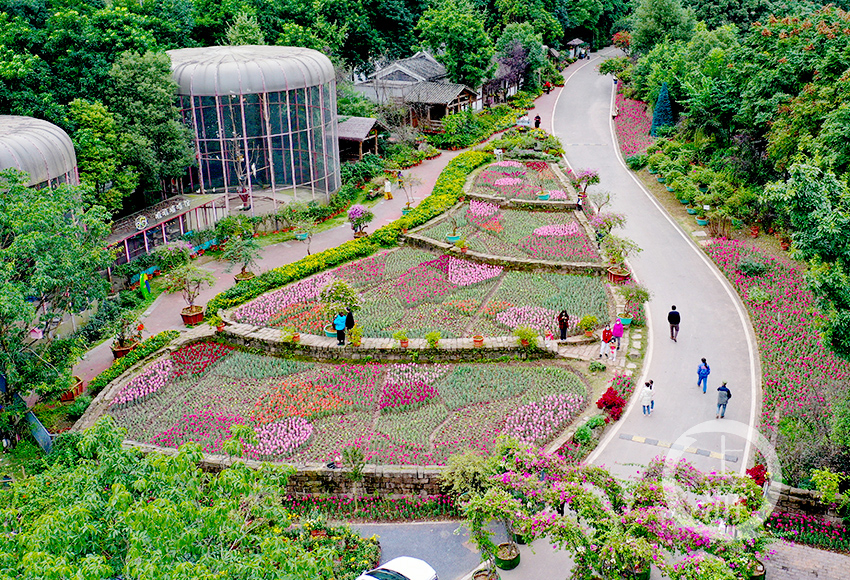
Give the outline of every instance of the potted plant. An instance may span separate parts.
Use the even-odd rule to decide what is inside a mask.
[[[637,283],[629,283],[618,287],[617,290],[625,302],[625,313],[617,315],[625,326],[631,325],[632,319],[627,313],[638,312],[640,307],[651,298],[651,294],[647,288]]]
[[[297,343],[300,341],[300,334],[296,327],[289,326],[282,329],[281,333],[281,337],[284,342]]]
[[[625,260],[630,254],[640,252],[641,248],[636,243],[631,240],[610,234],[602,241],[602,247],[609,261],[608,276],[609,281],[613,283],[622,283],[628,280],[630,276],[630,272],[625,266]]]
[[[402,209],[402,215],[405,216],[412,212],[413,208],[410,201],[408,201]]]
[[[400,330],[393,333],[392,338],[398,340],[401,348],[407,348],[409,345],[409,341],[406,330]]]
[[[456,216],[452,215],[449,219],[449,221],[452,226],[452,234],[447,234],[446,238],[449,243],[454,244],[458,242],[462,238],[457,232],[459,226]]]
[[[236,283],[251,279],[255,277],[254,273],[248,270],[249,267],[256,266],[257,261],[261,255],[261,247],[252,237],[232,236],[227,243],[222,258],[231,264],[226,271],[229,272],[237,265],[241,265],[241,269],[239,273],[235,275],[235,279]]]
[[[537,345],[538,332],[533,328],[526,326],[519,326],[512,333],[517,337],[519,345],[525,348],[530,347],[536,347]]]
[[[307,241],[307,255],[311,255],[311,245],[312,239],[317,227],[316,221],[312,219],[302,219],[294,223],[295,238],[300,241]]]
[[[597,328],[598,324],[598,319],[594,316],[590,315],[586,315],[580,319],[577,325],[580,330],[584,331],[586,337],[592,337],[593,331]]]
[[[367,235],[364,230],[367,224],[374,219],[374,214],[361,204],[354,204],[349,209],[347,215],[353,231],[356,239]]]
[[[359,324],[355,324],[352,328],[348,330],[348,335],[350,342],[353,346],[357,347],[361,346],[362,340],[362,328]]]
[[[484,337],[481,335],[475,335],[471,338],[473,338],[473,343],[475,347],[483,347],[484,345]]]
[[[430,348],[434,349],[438,348],[439,341],[441,337],[441,333],[437,331],[433,331],[425,334],[424,338],[425,338],[428,343]]]
[[[454,245],[458,248],[460,252],[464,254],[467,252],[468,248],[468,244],[465,237],[457,241]]]
[[[690,215],[696,215],[698,211],[696,207],[694,207],[691,203],[686,209],[687,213]]]
[[[550,193],[545,191],[541,189],[540,193],[537,194],[538,200],[542,201],[546,201],[550,199]]]
[[[124,312],[116,322],[114,343],[111,348],[115,360],[124,356],[135,348],[141,340],[141,333],[145,326],[138,322],[135,313],[131,312]]]
[[[701,207],[697,209],[696,221],[697,225],[705,227],[709,225],[709,220],[704,210]]]
[[[193,264],[187,264],[176,269],[165,277],[165,290],[170,293],[181,292],[188,306],[180,312],[185,325],[199,324],[203,319],[203,307],[195,305],[195,301],[204,287],[211,287],[215,284],[216,280],[213,274],[198,267]]]

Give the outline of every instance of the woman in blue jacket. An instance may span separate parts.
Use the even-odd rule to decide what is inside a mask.
[[[337,333],[338,345],[344,346],[345,342],[345,332],[346,326],[347,312],[342,311],[334,318],[333,323],[334,327]]]

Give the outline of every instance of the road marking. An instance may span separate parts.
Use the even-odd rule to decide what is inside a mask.
[[[691,447],[686,448],[681,445],[671,443],[666,441],[662,441],[644,436],[625,434],[619,434],[619,439],[630,441],[667,449],[677,449],[693,455],[697,455],[714,459],[724,459],[727,461],[737,463],[739,458],[733,455],[727,454],[724,456],[719,453],[701,448]]]

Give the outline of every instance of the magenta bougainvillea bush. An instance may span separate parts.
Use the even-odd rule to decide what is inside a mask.
[[[245,441],[245,456],[262,460],[327,461],[336,457],[346,445],[361,446],[368,462],[395,464],[444,464],[450,454],[470,450],[491,452],[499,435],[505,434],[540,446],[556,438],[587,406],[586,387],[571,371],[538,363],[484,364],[323,364],[282,359],[228,350],[200,372],[179,374],[173,360],[197,353],[218,351],[221,345],[200,342],[154,362],[133,381],[139,384],[156,376],[157,388],[130,404],[112,405],[107,412],[128,432],[128,439],[174,448],[188,441],[198,441],[208,453],[222,453],[222,442],[230,437],[233,425],[253,426],[256,441]]]
[[[335,280],[344,280],[360,292],[362,307],[354,316],[366,337],[390,337],[396,330],[406,330],[410,337],[421,337],[432,331],[439,331],[443,338],[476,335],[506,336],[519,326],[534,326],[544,335],[557,333],[556,313],[565,308],[574,320],[589,314],[606,321],[608,314],[607,297],[602,283],[597,277],[550,273],[509,272],[498,266],[477,263],[450,255],[436,255],[409,247],[375,255],[298,282],[262,296],[238,308],[234,314],[236,320],[262,326],[293,327],[304,333],[320,334],[330,321],[319,300],[322,289]],[[536,221],[525,226],[529,232],[538,229],[541,240],[558,240],[558,235],[582,230],[577,223],[553,223]],[[485,215],[489,208],[476,205],[475,211]]]
[[[617,138],[624,157],[628,157],[646,152],[647,147],[655,142],[655,138],[650,136],[651,118],[647,116],[647,104],[643,102],[625,98],[619,91],[616,96],[616,103],[619,113],[614,122]]]

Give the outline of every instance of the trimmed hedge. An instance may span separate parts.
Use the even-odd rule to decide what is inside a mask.
[[[98,375],[89,382],[88,389],[92,397],[96,396],[112,381],[118,377],[135,364],[166,345],[180,335],[179,331],[173,330],[168,330],[160,333],[143,341],[138,347],[123,357],[115,360],[113,365]]]
[[[206,307],[206,318],[211,318],[221,309],[229,309],[247,302],[265,293],[343,263],[370,255],[382,248],[394,247],[403,228],[412,228],[423,224],[455,205],[463,192],[463,187],[469,174],[475,169],[493,159],[491,154],[478,151],[469,151],[460,154],[451,161],[440,175],[431,194],[422,201],[411,213],[373,232],[369,237],[356,239],[264,273],[251,280],[242,282],[218,294],[209,301]]]

